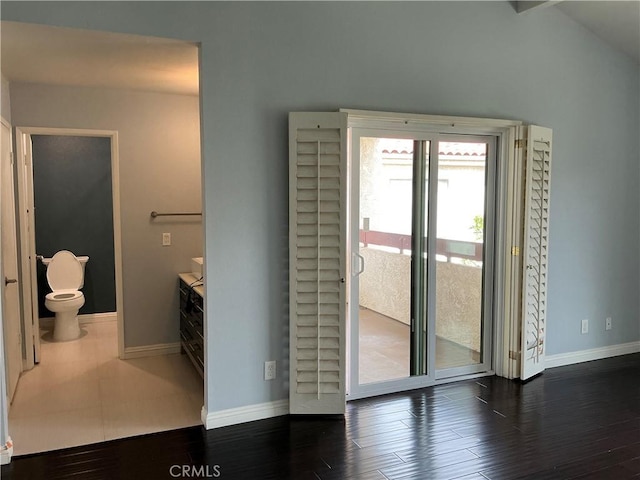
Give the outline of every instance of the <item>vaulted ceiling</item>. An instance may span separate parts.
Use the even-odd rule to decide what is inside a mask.
[[[512,2],[516,11],[522,14],[535,14],[536,9],[551,7],[557,8],[576,21],[584,26],[597,36],[615,48],[627,54],[640,64],[640,0],[618,1],[531,1],[521,1]]]

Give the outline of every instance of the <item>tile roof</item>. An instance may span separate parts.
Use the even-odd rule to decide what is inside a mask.
[[[462,157],[467,157],[475,159],[484,159],[486,155],[486,145],[482,143],[444,142],[439,142],[439,155]],[[413,153],[413,146],[411,140],[403,139],[379,139],[379,147],[384,154],[398,154],[407,155]]]

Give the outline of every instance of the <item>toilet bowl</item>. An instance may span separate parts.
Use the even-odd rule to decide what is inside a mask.
[[[78,311],[85,304],[84,294],[79,290],[83,287],[84,279],[84,267],[89,257],[77,257],[72,253],[66,250],[61,250],[52,257],[43,259],[43,263],[47,266],[46,277],[52,292],[45,296],[45,307],[55,314],[53,340],[58,341],[76,340],[81,334],[78,319]]]

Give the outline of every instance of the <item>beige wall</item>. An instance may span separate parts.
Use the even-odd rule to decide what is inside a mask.
[[[482,268],[443,262],[437,262],[436,323],[436,335],[452,341],[476,351],[480,351],[481,334],[480,317],[482,301],[481,294]],[[365,270],[360,277],[360,305],[406,324],[410,324],[411,264],[411,256],[368,248],[362,248],[359,253],[365,258]]]
[[[1,78],[1,85],[0,92],[1,96],[0,103],[0,114],[6,121],[11,122],[11,115],[10,92],[10,88],[8,82],[3,75]]]
[[[360,283],[359,290],[360,305],[406,324],[410,324],[411,276],[411,256],[382,251],[374,248],[361,248],[359,252],[364,258],[365,269],[359,278]]]
[[[150,220],[150,211],[201,211],[201,173],[199,103],[198,97],[96,88],[78,88],[11,83],[11,101],[13,124],[17,126],[118,130],[124,301],[125,347],[179,342],[177,273],[190,270],[190,257],[203,255],[202,221],[200,217],[171,218]],[[172,247],[161,247],[162,232],[172,233]]]
[[[436,271],[437,279],[436,302],[436,335],[454,342],[476,351],[480,352],[481,332],[480,320],[482,301],[481,289],[482,281],[482,268],[443,262],[437,262]]]

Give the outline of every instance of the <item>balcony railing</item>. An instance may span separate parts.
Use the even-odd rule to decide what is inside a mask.
[[[445,256],[448,263],[453,258],[457,258],[481,262],[483,261],[483,243],[438,238],[436,241],[436,255]],[[398,249],[400,254],[411,250],[412,235],[400,234],[367,230],[360,230],[359,235],[360,242],[366,247],[370,245],[375,245]]]

